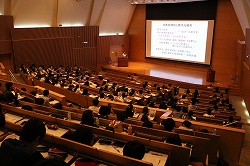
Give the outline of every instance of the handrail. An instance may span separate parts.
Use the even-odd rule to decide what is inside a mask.
[[[12,70],[9,70],[10,76],[10,80],[13,82],[17,82],[18,84],[18,81],[14,75],[11,71]]]

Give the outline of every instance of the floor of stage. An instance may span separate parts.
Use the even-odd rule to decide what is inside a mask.
[[[129,63],[128,67],[118,67],[118,63],[114,63],[111,65],[106,66],[106,67],[111,68],[117,70],[129,72],[134,73],[143,74],[153,76],[170,79],[185,82],[201,85],[207,85],[212,84],[213,86],[224,87],[228,87],[229,84],[233,84],[233,82],[230,77],[230,76],[224,74],[220,74],[216,73],[215,76],[215,81],[213,82],[207,82],[206,80],[207,74],[207,70],[204,68],[198,68],[178,67],[167,65],[163,65],[155,64],[140,62],[129,62]]]

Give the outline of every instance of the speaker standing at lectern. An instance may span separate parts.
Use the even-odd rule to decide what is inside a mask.
[[[126,58],[127,56],[126,52],[123,52],[122,56],[124,57],[122,58]]]

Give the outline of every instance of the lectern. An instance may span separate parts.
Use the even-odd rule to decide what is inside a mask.
[[[213,69],[209,68],[207,71],[207,76],[206,81],[210,82],[214,82],[215,76],[215,71]]]
[[[118,58],[118,67],[128,67],[128,58],[126,57],[122,57]]]

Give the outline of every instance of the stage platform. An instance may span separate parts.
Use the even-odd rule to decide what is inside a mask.
[[[142,74],[163,78],[180,81],[194,84],[203,85],[207,85],[211,84],[215,87],[217,86],[226,88],[234,83],[231,79],[233,77],[223,74],[216,73],[215,76],[215,81],[213,82],[207,82],[206,80],[207,72],[207,68],[194,66],[196,67],[187,67],[170,65],[156,64],[140,62],[129,62],[129,63],[128,67],[118,67],[118,63],[114,63],[110,65],[104,65],[104,67],[127,72],[134,73]]]

